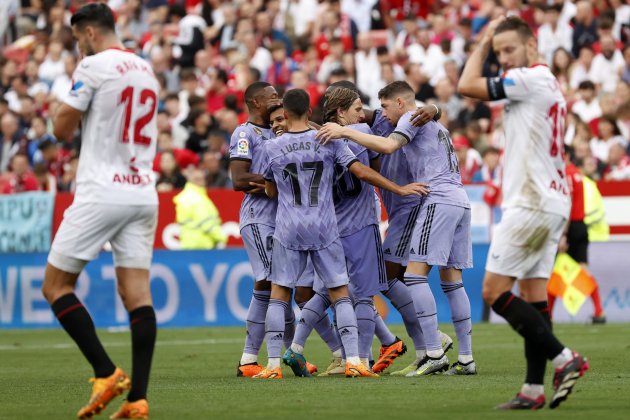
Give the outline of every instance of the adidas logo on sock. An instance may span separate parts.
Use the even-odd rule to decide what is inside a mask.
[[[410,252],[410,254],[411,254],[415,255],[416,253],[414,249],[412,248]]]
[[[299,324],[305,324],[305,321],[302,317],[299,321]]]
[[[391,250],[388,248],[384,250],[384,254],[391,255]]]
[[[283,339],[283,335],[282,333],[278,333],[277,335],[271,337],[271,340],[281,340]]]
[[[345,328],[340,331],[339,332],[340,336],[346,335],[351,333],[350,332],[347,328],[346,328]]]

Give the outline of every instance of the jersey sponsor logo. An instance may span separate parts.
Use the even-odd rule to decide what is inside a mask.
[[[247,139],[242,138],[238,140],[237,147],[237,154],[240,155],[245,156],[249,155],[249,143]],[[245,133],[241,133],[241,135],[245,135]]]
[[[72,80],[72,86],[69,93],[69,96],[75,97],[78,96],[78,92],[84,85],[84,83],[83,82],[79,80],[75,82],[76,81]]]
[[[557,191],[566,196],[570,195],[568,189],[564,183],[560,182],[556,182],[556,180],[552,180],[549,187],[552,191],[553,190]]]
[[[130,174],[121,174],[115,173],[113,179],[112,183],[117,184],[122,184],[142,186],[153,184],[150,176],[145,174],[146,175]]]

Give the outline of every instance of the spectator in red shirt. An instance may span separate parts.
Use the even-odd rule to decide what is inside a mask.
[[[273,85],[278,85],[283,86],[289,84],[291,78],[291,74],[298,69],[297,65],[292,59],[287,56],[287,52],[285,44],[281,41],[277,40],[271,43],[270,49],[273,61],[272,64],[267,71],[267,82]]]
[[[170,132],[165,131],[160,133],[158,136],[158,151],[154,160],[153,169],[156,173],[160,171],[161,154],[167,152],[172,152],[179,167],[185,169],[191,166],[197,166],[199,162],[199,156],[192,151],[187,149],[177,148],[174,147],[172,137]]]
[[[224,69],[219,69],[212,78],[211,86],[206,95],[206,108],[207,112],[213,114],[224,107],[224,102],[226,95],[235,94],[228,86],[228,76]]]
[[[39,186],[39,190],[52,193],[57,193],[57,179],[49,171],[47,166],[43,161],[34,165],[33,173],[37,181]]]
[[[469,140],[462,135],[455,135],[452,141],[459,163],[459,167],[462,183],[466,184],[470,184],[474,175],[481,166],[482,160],[479,152],[472,148]]]
[[[11,172],[9,172],[8,177],[4,185],[2,192],[4,194],[11,194],[39,190],[39,185],[34,175],[29,168],[28,156],[24,154],[17,154],[12,158],[11,165]]]

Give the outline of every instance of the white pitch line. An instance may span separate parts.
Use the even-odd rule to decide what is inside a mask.
[[[231,344],[242,343],[244,339],[209,339],[187,340],[160,341],[158,340],[156,344],[158,346],[177,346],[200,345],[223,344]],[[76,348],[76,344],[71,343],[45,344],[16,345],[0,345],[0,351],[33,350],[67,349]],[[106,347],[126,347],[130,346],[129,340],[124,342],[105,342],[102,344]]]

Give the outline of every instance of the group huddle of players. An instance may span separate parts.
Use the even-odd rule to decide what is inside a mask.
[[[325,93],[324,124],[321,128],[310,122],[310,97],[301,89],[289,90],[281,101],[274,87],[264,82],[253,83],[244,94],[251,118],[233,132],[230,147],[231,168],[235,189],[246,192],[240,212],[241,232],[256,281],[247,317],[247,336],[237,375],[258,378],[282,378],[281,359],[298,376],[312,376],[318,369],[305,360],[304,348],[307,337],[314,328],[332,351],[332,363],[319,376],[337,375],[374,377],[389,367],[395,359],[407,351],[405,344],[389,330],[374,307],[374,296],[382,292],[400,313],[416,350],[415,362],[391,375],[414,376],[445,372],[450,375],[476,375],[476,366],[472,356],[470,303],[462,282],[462,269],[472,267],[469,202],[461,182],[457,160],[448,132],[438,121],[439,109],[433,105],[417,108],[413,90],[406,82],[392,82],[379,92],[382,108],[372,112],[364,110],[357,88],[349,80],[332,84]],[[454,345],[452,339],[438,330],[436,303],[427,279],[432,266],[439,266],[442,289],[448,297],[459,346],[459,359],[451,365],[445,353]],[[390,222],[383,244],[379,230],[380,201],[373,187],[378,186]],[[258,364],[258,351],[266,337],[268,353],[267,367]],[[372,360],[372,344],[375,334],[382,345],[377,361]],[[301,312],[297,328],[291,302],[292,292]],[[326,312],[332,306],[333,323]]]

